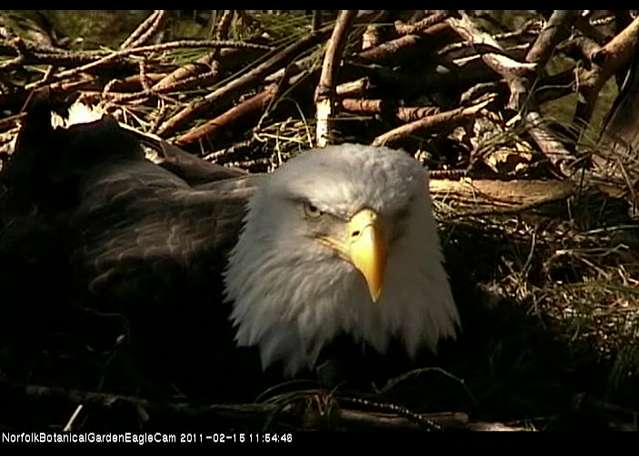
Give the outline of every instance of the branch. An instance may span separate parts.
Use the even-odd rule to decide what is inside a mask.
[[[569,170],[566,169],[567,162],[571,162],[575,160],[574,155],[566,149],[562,142],[545,126],[539,113],[535,111],[530,111],[526,117],[526,122],[530,124],[528,132],[544,155],[547,156],[552,165],[565,176],[567,175]]]
[[[571,26],[580,15],[580,10],[558,10],[554,12],[530,49],[525,58],[526,62],[536,63],[543,67],[551,56],[555,49],[556,45],[568,37],[571,31]]]
[[[99,59],[84,65],[58,73],[52,78],[50,82],[59,81],[84,72],[94,71],[113,62],[134,54],[160,52],[188,48],[228,48],[251,49],[271,49],[270,46],[235,41],[197,40],[183,40],[153,45],[143,46],[117,51]],[[31,89],[37,89],[43,85],[32,85]]]
[[[407,24],[400,21],[395,21],[394,25],[397,33],[401,35],[418,34],[428,29],[436,24],[443,22],[448,16],[447,11],[435,11],[419,21],[412,24]]]
[[[146,419],[172,415],[176,422],[195,419],[202,422],[224,424],[230,427],[237,424],[253,424],[263,427],[270,423],[276,417],[305,428],[339,429],[349,425],[367,429],[426,430],[436,428],[465,429],[472,430],[477,427],[486,427],[485,423],[471,423],[465,413],[451,412],[424,414],[410,413],[410,418],[405,415],[378,411],[365,411],[356,409],[339,407],[340,397],[332,397],[331,393],[320,390],[301,391],[292,396],[290,401],[283,405],[275,402],[265,403],[231,404],[197,404],[186,402],[159,402],[137,397],[122,395],[38,385],[23,385],[0,378],[0,391],[5,398],[10,396],[13,400],[25,398],[30,401],[57,401],[61,400],[99,410],[111,410],[123,407],[138,415],[142,414]],[[327,411],[317,406],[318,401],[309,401],[320,397],[330,397],[322,403],[328,403],[332,406]],[[382,408],[386,404],[378,404]]]
[[[316,126],[316,140],[318,147],[324,147],[329,143],[331,127],[329,120],[333,115],[333,106],[334,100],[336,75],[346,43],[349,30],[355,18],[357,11],[353,10],[342,10],[338,17],[331,37],[328,43],[324,59],[320,78],[315,95],[317,125]]]
[[[277,68],[286,65],[289,61],[302,52],[315,45],[327,36],[331,29],[330,27],[325,27],[316,33],[312,33],[301,40],[286,47],[252,70],[233,80],[226,85],[203,97],[203,99],[191,102],[174,116],[165,122],[158,130],[158,134],[166,137],[198,115],[215,105],[224,105],[243,91],[251,88],[259,84],[265,75]]]
[[[399,127],[389,131],[379,136],[373,141],[372,145],[376,146],[393,145],[411,135],[428,133],[443,129],[451,129],[474,117],[493,100],[491,98],[476,105],[466,108],[460,108],[435,114]]]
[[[139,25],[125,41],[121,44],[120,49],[134,48],[140,46],[156,33],[157,33],[159,28],[163,25],[167,17],[167,12],[164,10],[155,10],[148,18]]]
[[[228,133],[228,129],[232,127],[235,123],[242,121],[248,117],[264,110],[273,99],[277,92],[277,84],[272,84],[261,92],[236,105],[228,111],[179,137],[175,142],[178,145],[182,146],[206,139],[210,142],[214,140],[220,133]]]
[[[620,33],[598,50],[591,53],[592,68],[581,72],[579,90],[581,97],[578,102],[573,120],[578,125],[582,127],[588,123],[592,115],[597,98],[601,89],[608,79],[614,75],[622,68],[629,65],[639,44],[639,18],[636,18]]]
[[[508,84],[511,95],[507,107],[517,111],[522,107],[527,96],[527,91],[525,79],[536,72],[538,65],[531,63],[525,63],[519,62],[507,56],[497,41],[489,34],[479,30],[472,22],[468,16],[463,14],[462,19],[452,18],[446,20],[461,37],[470,42],[475,46],[488,45],[501,53],[487,52],[481,55],[482,60],[486,65],[505,79]]]
[[[357,55],[357,59],[363,61],[370,63],[387,64],[399,65],[424,54],[432,53],[451,40],[452,28],[445,22],[440,22],[416,34],[411,34],[402,36],[361,52]]]

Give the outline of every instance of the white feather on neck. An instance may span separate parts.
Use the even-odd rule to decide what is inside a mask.
[[[411,157],[402,158],[393,150],[389,156],[389,167],[405,168],[416,176],[424,176],[424,181],[412,184],[414,196],[403,236],[392,245],[389,255],[383,292],[377,303],[372,303],[364,280],[351,264],[337,257],[324,247],[307,237],[305,247],[300,246],[301,239],[290,233],[283,236],[267,225],[275,220],[279,226],[286,226],[288,218],[296,217],[275,204],[276,195],[267,189],[259,189],[250,201],[244,228],[229,260],[229,266],[225,275],[227,299],[233,302],[232,320],[237,326],[236,342],[240,346],[258,346],[263,369],[279,360],[284,362],[285,374],[293,375],[304,368],[311,368],[324,345],[343,332],[383,353],[394,336],[400,339],[409,355],[414,356],[419,348],[426,347],[435,352],[439,339],[447,337],[454,338],[459,321],[456,307],[450,290],[431,207],[424,170]],[[354,179],[369,180],[371,175],[366,168],[370,158],[365,154],[381,154],[391,150],[348,145],[362,155],[363,165],[362,170],[348,170]],[[379,189],[379,198],[393,198],[393,189]],[[336,163],[337,168],[349,165]],[[396,184],[405,188],[411,184]],[[393,183],[394,178],[382,182]],[[392,161],[402,162],[400,167]],[[306,154],[323,154],[317,151]],[[353,153],[347,149],[342,154]],[[404,163],[406,158],[413,163]]]
[[[51,125],[55,128],[67,128],[74,125],[93,122],[102,119],[104,112],[97,106],[92,107],[76,101],[68,109],[66,119],[55,112],[51,112]]]

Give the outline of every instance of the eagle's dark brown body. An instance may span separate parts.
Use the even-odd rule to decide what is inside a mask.
[[[33,355],[61,337],[78,346],[89,345],[94,352],[119,353],[142,373],[162,374],[182,388],[194,383],[212,391],[224,388],[225,373],[259,372],[259,361],[247,363],[242,354],[252,358],[252,350],[235,351],[228,304],[224,303],[222,277],[228,251],[236,243],[247,197],[252,192],[251,177],[195,158],[165,143],[163,167],[146,160],[139,141],[110,118],[64,129],[52,129],[46,100],[33,105],[17,140],[14,157],[2,175],[3,188],[0,242],[0,269],[4,312],[2,338],[7,343]]]

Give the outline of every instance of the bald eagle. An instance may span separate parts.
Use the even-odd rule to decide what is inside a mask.
[[[444,267],[424,168],[403,151],[347,143],[304,152],[268,175],[249,175],[204,161],[159,140],[160,160],[147,160],[140,138],[108,116],[99,116],[87,123],[52,127],[50,103],[35,100],[18,136],[12,160],[2,173],[4,192],[0,248],[4,294],[20,301],[9,326],[16,333],[44,331],[65,319],[63,309],[89,311],[111,322],[124,322],[116,333],[127,336],[137,356],[136,364],[152,366],[192,380],[208,370],[219,385],[232,386],[239,374],[274,372],[289,378],[317,367],[322,352],[345,335],[358,352],[363,346],[384,355],[394,343],[410,358],[421,349],[435,351],[441,338],[454,338],[460,321]],[[68,331],[94,334],[90,326],[73,324]]]

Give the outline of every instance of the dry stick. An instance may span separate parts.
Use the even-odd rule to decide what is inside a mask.
[[[376,99],[367,99],[345,98],[340,100],[341,108],[345,111],[358,114],[371,115],[376,115],[391,114],[398,120],[406,123],[415,121],[422,118],[436,114],[441,110],[437,107],[397,107],[395,101]]]
[[[394,25],[396,32],[400,35],[418,34],[434,25],[443,21],[448,17],[447,11],[435,11],[419,21],[412,24],[407,24],[400,21],[395,21]]]
[[[362,36],[362,52],[367,50],[378,46],[384,41],[383,36],[382,30],[382,26],[375,24],[369,24],[366,29]]]
[[[429,177],[433,179],[444,180],[453,180],[457,181],[463,179],[461,178],[467,177],[469,173],[466,169],[449,169],[445,170],[428,170]]]
[[[544,67],[554,52],[557,45],[570,35],[572,26],[581,15],[581,10],[558,10],[553,12],[547,23],[526,55],[525,60],[531,63],[536,63],[540,69]],[[535,101],[530,104],[532,110],[526,115],[526,120],[535,126],[530,129],[529,133],[542,152],[546,155],[555,168],[565,174],[569,170],[565,170],[566,159],[573,159],[572,155],[568,152],[561,142],[550,133],[541,123],[541,118]],[[522,80],[527,94],[530,90],[533,82],[529,76]],[[518,105],[519,110],[524,106]]]
[[[84,65],[58,73],[53,79],[57,81],[71,77],[80,73],[99,68],[112,62],[134,54],[158,52],[187,48],[230,48],[271,50],[270,46],[235,41],[197,40],[182,40],[173,42],[143,46],[121,50]],[[40,86],[35,86],[30,89],[35,89]]]
[[[531,111],[526,116],[526,122],[530,124],[528,132],[545,156],[547,156],[553,166],[565,176],[570,172],[566,167],[568,161],[575,159],[573,155],[566,149],[562,142],[545,127],[540,114],[535,111]]]
[[[616,74],[619,70],[629,64],[639,44],[639,18],[635,18],[625,29],[600,49],[593,52],[590,59],[592,63],[591,68],[582,70],[579,76],[579,92],[581,96],[578,101],[573,120],[582,130],[590,121],[600,90],[609,78]]]
[[[92,87],[97,87],[97,81],[92,78],[87,77],[76,81],[62,81],[54,83],[48,86],[51,93],[60,94],[70,93],[75,91],[82,90],[87,88],[87,86]],[[29,89],[29,85],[27,85],[25,89]],[[24,92],[27,94],[30,92],[26,91]]]
[[[146,75],[146,62],[145,60],[141,60],[138,65],[139,65],[139,71],[140,81],[142,85],[144,91],[149,91],[150,89],[149,82]]]
[[[219,133],[227,131],[232,124],[239,122],[247,117],[252,115],[265,109],[273,98],[277,92],[277,84],[272,84],[261,92],[238,104],[226,112],[179,137],[175,142],[175,144],[182,146],[207,138],[209,141],[213,141]]]
[[[214,60],[213,54],[209,53],[201,57],[194,62],[191,62],[177,69],[169,74],[159,82],[153,86],[153,90],[158,91],[170,86],[183,79],[195,76],[204,72],[211,73],[217,75],[219,74],[219,62]],[[210,81],[213,82],[214,78]]]
[[[154,12],[139,25],[125,40],[120,47],[121,50],[139,46],[145,42],[147,38],[157,31],[166,18],[166,11],[162,10],[154,10]]]
[[[384,10],[374,19],[370,20],[362,36],[361,50],[364,51],[378,46],[385,41],[396,38],[397,38],[395,31],[393,29],[389,34],[389,26],[382,24],[387,22],[390,18],[390,11]]]
[[[312,15],[312,22],[311,26],[312,28],[312,32],[317,32],[321,26],[322,22],[322,15],[321,10],[313,10]]]
[[[78,81],[67,81],[51,84],[49,87],[52,93],[59,94],[66,94],[89,87],[96,89],[98,89],[98,82],[92,78],[85,78]],[[10,92],[4,94],[0,92],[0,107],[11,106],[23,106],[30,94],[29,85],[21,90],[14,93]]]
[[[537,63],[542,68],[551,56],[555,49],[556,45],[565,39],[570,35],[572,25],[580,15],[580,10],[557,10],[550,17],[546,25],[539,34],[535,42],[527,54],[525,60],[531,63]]]
[[[329,122],[333,115],[333,105],[334,101],[336,76],[347,40],[349,30],[356,16],[357,11],[353,10],[341,10],[335,24],[332,35],[327,44],[326,50],[319,82],[315,93],[316,113],[316,142],[318,147],[325,147],[329,142],[332,127]]]
[[[110,91],[120,92],[139,91],[142,86],[139,73],[134,75],[128,76],[122,79],[117,79],[111,80],[108,84],[110,87]],[[166,73],[151,73],[153,72],[145,74],[146,79],[153,84],[155,84],[166,77]]]
[[[366,52],[360,52],[356,58],[372,63],[381,63],[393,57],[395,53],[402,52],[406,50],[410,51],[410,47],[417,43],[410,40],[404,41],[392,40],[372,48],[367,49]],[[435,39],[450,31],[448,24],[438,24],[422,32],[426,39]],[[300,67],[300,71],[303,69],[309,68],[316,58],[313,54],[298,60],[292,64]],[[265,81],[270,83],[280,79],[284,73],[284,69],[281,69],[266,77]],[[338,91],[340,86],[336,87]]]
[[[552,202],[561,201],[571,196],[575,193],[575,188],[572,186],[566,186],[556,193],[553,194],[528,203],[523,203],[517,206],[507,207],[498,207],[487,209],[482,209],[463,211],[453,214],[444,218],[445,221],[450,221],[456,219],[468,217],[476,217],[496,215],[507,215],[516,214],[531,210]]]
[[[251,51],[232,49],[221,49],[219,54],[214,52],[204,55],[195,62],[191,62],[177,69],[166,77],[166,80],[157,84],[153,89],[160,89],[173,84],[185,78],[191,78],[200,74],[211,73],[214,75],[208,83],[202,83],[203,86],[209,85],[218,79],[222,67],[228,71],[233,71],[239,65],[257,58],[263,55],[261,50],[251,50]]]
[[[398,63],[411,57],[415,54],[418,44],[427,43],[435,48],[442,42],[448,39],[448,35],[451,31],[451,27],[445,22],[440,22],[424,30],[418,34],[410,34],[383,43],[378,46],[366,50],[359,53],[357,57],[362,60],[373,63]]]
[[[22,118],[26,116],[26,112],[20,112],[20,113],[2,118],[0,121],[0,132],[3,132],[7,130],[12,129],[18,126],[18,121],[22,121]]]
[[[372,115],[381,114],[387,112],[394,107],[395,103],[391,101],[379,99],[368,99],[348,98],[344,98],[340,100],[341,109],[351,113]]]
[[[377,84],[384,85],[401,94],[407,93],[415,95],[433,91],[438,92],[457,91],[479,82],[495,81],[499,76],[484,64],[480,57],[476,55],[476,58],[460,59],[451,60],[444,58],[442,65],[447,66],[446,70],[436,70],[434,66],[428,65],[418,71],[412,72],[400,72],[378,65],[361,65],[355,67],[358,77],[364,69],[367,75]]]
[[[598,43],[590,38],[584,36],[580,36],[567,41],[558,46],[558,50],[567,56],[577,61],[585,60],[586,62],[590,62],[592,54],[600,49],[600,47]]]
[[[285,87],[289,87],[293,86],[303,78],[304,74],[297,73],[289,78],[287,77],[278,84],[272,84],[267,87],[261,92],[250,98],[245,100],[219,116],[194,129],[183,135],[176,140],[176,144],[183,145],[202,140],[206,137],[209,141],[213,140],[217,134],[228,130],[232,125],[267,109],[270,103],[284,91]]]
[[[194,63],[189,63],[177,69],[157,84],[154,88],[156,90],[173,85],[176,81],[195,75],[204,71],[211,71],[218,75],[220,64],[215,59],[217,56],[217,50],[213,50],[212,52],[201,57]],[[217,39],[222,39],[226,37],[234,15],[233,10],[225,10],[217,26],[215,37]]]
[[[423,430],[424,427],[415,421],[403,416],[389,413],[378,413],[366,412],[354,410],[338,409],[334,415],[345,425],[352,427],[360,427],[383,428],[391,430]],[[468,422],[468,417],[463,413],[434,413],[439,415],[434,419],[434,414],[429,414],[430,420],[436,423],[440,426],[446,426],[450,428],[463,428]],[[422,418],[427,415],[418,415]]]
[[[119,48],[121,50],[128,48],[133,47],[132,44],[143,32],[147,30],[154,21],[158,14],[161,10],[154,10],[129,36],[122,42]]]
[[[540,21],[536,20],[531,20],[527,22],[517,30],[495,34],[494,38],[503,45],[510,42],[514,44],[521,44],[522,42],[529,43],[531,39],[537,37],[541,29]]]
[[[215,38],[219,40],[227,38],[229,30],[232,24],[235,14],[235,10],[225,10],[216,27]]]
[[[382,63],[388,60],[403,49],[415,47],[422,39],[421,37],[415,34],[411,34],[380,44],[380,45],[366,50],[359,53],[357,57],[371,62]]]
[[[75,421],[82,410],[83,409],[83,405],[81,402],[76,408],[73,413],[72,415],[66,424],[63,429],[64,432],[70,432],[72,428]]]
[[[588,19],[580,15],[575,22],[575,27],[580,31],[586,36],[601,44],[607,41],[610,37],[603,33],[592,25],[588,20]]]
[[[33,400],[44,399],[63,399],[76,403],[81,403],[87,406],[107,409],[124,404],[142,408],[150,412],[173,414],[190,417],[208,416],[222,418],[249,418],[254,415],[258,417],[267,415],[277,406],[273,405],[252,404],[232,405],[191,405],[187,403],[178,403],[156,402],[136,397],[113,394],[103,393],[36,385],[20,385],[0,378],[0,387],[4,394],[23,395]]]
[[[522,106],[527,93],[523,78],[535,72],[537,68],[537,64],[525,63],[519,62],[505,55],[504,51],[494,38],[489,34],[477,29],[467,15],[463,14],[462,19],[452,18],[448,18],[447,21],[462,38],[471,42],[475,46],[485,44],[502,51],[501,55],[490,51],[481,56],[482,60],[487,66],[500,75],[507,81],[511,94],[507,107],[517,110]]]
[[[297,60],[293,62],[287,66],[276,71],[268,75],[263,81],[268,84],[276,82],[282,79],[285,74],[292,76],[295,74],[301,73],[302,71],[310,69],[317,60],[317,56],[312,53],[312,54]]]
[[[601,67],[606,67],[607,72],[614,73],[620,67],[626,65],[635,54],[639,40],[639,17],[637,17],[625,28],[609,42],[591,56],[592,62]]]
[[[102,91],[100,98],[106,98],[112,103],[120,104],[125,103],[133,104],[142,102],[148,98],[165,94],[189,89],[195,86],[200,86],[208,84],[218,76],[217,72],[209,72],[176,81],[169,86],[165,86],[159,89],[152,88],[132,93],[121,93],[110,91]],[[87,102],[91,97],[100,95],[97,91],[94,93],[87,91],[83,93],[83,97],[90,97],[85,99]]]
[[[263,34],[270,35],[269,31],[265,29],[261,22],[253,17],[252,15],[248,14],[247,10],[235,10],[235,13],[242,24],[248,27],[255,27],[260,35],[265,35]]]
[[[159,30],[165,23],[168,16],[167,12],[164,10],[160,10],[155,20],[144,34],[143,34],[133,43],[129,47],[133,48],[141,46],[148,41],[159,32]]]
[[[575,69],[574,67],[555,75],[544,78],[538,83],[535,89],[535,101],[540,104],[566,96],[575,92],[574,88],[576,84],[575,77]]]
[[[341,84],[336,87],[336,95],[342,97],[353,97],[357,96],[362,95],[367,91],[370,86],[370,80],[367,76],[359,79]]]
[[[290,59],[319,42],[330,32],[331,27],[325,27],[316,33],[312,33],[301,40],[290,45],[274,55],[269,59],[252,70],[237,78],[199,100],[193,101],[162,125],[158,131],[159,135],[166,137],[199,114],[217,104],[222,105],[243,91],[260,84],[263,77],[273,69],[287,64]]]
[[[8,72],[24,66],[26,62],[26,59],[24,55],[20,55],[16,57],[5,62],[0,65],[0,69],[4,72]]]
[[[498,99],[505,97],[508,92],[507,84],[503,79],[498,81],[494,81],[476,84],[463,92],[462,93],[459,98],[459,105],[466,106],[472,104],[480,98],[489,94],[493,95]]]
[[[173,72],[166,76],[166,78],[155,85],[152,89],[159,90],[171,86],[180,80],[206,72],[212,72],[215,76],[208,80],[207,84],[213,83],[219,74],[220,68],[220,63],[216,58],[222,53],[215,49],[211,53],[205,54],[194,62],[191,62],[177,69]],[[220,19],[214,36],[218,40],[224,39],[227,35],[234,16],[234,10],[226,10]]]
[[[430,116],[440,113],[440,108],[432,106],[426,106],[424,107],[399,107],[396,112],[396,116],[399,121],[406,122],[411,122]]]
[[[418,133],[426,133],[442,129],[451,129],[473,118],[485,107],[494,100],[491,98],[480,103],[470,107],[464,108],[459,108],[452,110],[439,113],[401,126],[387,132],[375,138],[372,144],[375,146],[392,145],[405,138]]]
[[[101,57],[110,53],[109,51],[96,50],[86,51],[70,51],[66,49],[49,46],[44,45],[30,41],[25,41],[18,37],[7,39],[0,39],[0,53],[11,52],[17,53],[19,47],[22,53],[29,53],[47,55],[60,55],[73,54],[79,59],[84,59],[85,62]],[[19,44],[15,43],[17,39],[20,43]]]
[[[49,53],[35,53],[28,50],[27,54],[22,54],[16,57],[14,60],[20,58],[22,62],[22,65],[34,65],[43,64],[66,67],[86,64],[100,58],[99,56],[91,56],[79,53],[69,52],[57,54]]]
[[[169,415],[179,418],[194,418],[199,420],[240,421],[246,424],[262,424],[276,414],[300,425],[304,422],[311,421],[318,422],[319,418],[311,416],[321,414],[310,408],[304,408],[304,416],[295,413],[300,408],[291,408],[288,412],[276,403],[220,404],[212,404],[206,405],[183,402],[177,403],[153,401],[137,397],[36,385],[23,385],[0,379],[0,389],[4,395],[27,397],[30,401],[45,400],[64,400],[76,403],[82,403],[91,408],[107,410],[125,405],[137,410],[141,409],[154,416]],[[336,426],[358,425],[377,428],[389,428],[411,430],[415,429],[415,422],[400,414],[382,413],[375,411],[362,411],[354,409],[339,408],[335,418]],[[419,414],[420,419],[426,422],[431,422],[446,428],[462,428],[466,425],[470,427],[475,423],[469,422],[466,414],[457,412],[444,412],[429,414]]]

